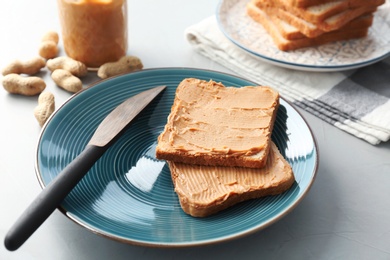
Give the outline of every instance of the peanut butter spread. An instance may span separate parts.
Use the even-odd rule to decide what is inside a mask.
[[[243,155],[248,156],[254,155],[261,151],[269,142],[272,129],[271,124],[275,110],[278,104],[278,93],[269,87],[256,87],[248,86],[239,88],[231,87],[226,87],[220,83],[195,79],[185,79],[180,84],[176,92],[175,100],[164,131],[160,136],[158,145],[160,150],[166,150],[173,149],[177,151],[184,151],[194,154],[221,154],[237,156]]]
[[[116,61],[126,54],[127,48],[127,2],[124,0],[57,0],[59,9],[59,13],[62,30],[62,34],[65,51],[69,57],[84,63],[87,67],[96,68],[105,63]]]
[[[179,196],[184,210],[191,211],[190,207],[193,207],[192,211],[201,210],[198,208],[207,208],[224,202],[236,195],[240,195],[247,199],[269,195],[274,195],[282,192],[289,188],[294,181],[294,177],[291,167],[279,152],[275,144],[271,142],[271,149],[268,157],[266,166],[258,169],[239,167],[227,167],[209,166],[191,165],[183,163],[172,162],[168,162],[172,175],[176,192]],[[249,196],[242,196],[246,194]]]

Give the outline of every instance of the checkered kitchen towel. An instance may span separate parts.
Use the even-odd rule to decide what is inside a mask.
[[[262,62],[247,53],[229,41],[219,29],[215,16],[212,16],[188,28],[185,32],[186,38],[195,50],[242,76],[259,84],[271,86],[278,90],[284,98],[335,126],[372,144],[377,144],[388,141],[390,137],[390,57],[378,63],[355,70],[343,72],[310,72],[296,71],[279,67]]]

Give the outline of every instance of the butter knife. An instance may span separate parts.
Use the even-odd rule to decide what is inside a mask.
[[[22,214],[10,229],[5,238],[4,243],[5,247],[11,251],[17,250],[40,226],[52,213],[61,203],[94,164],[124,131],[137,115],[161,92],[165,89],[165,86],[160,86],[142,92],[128,99],[122,103],[111,112],[107,116],[98,126],[89,142],[81,153],[54,178],[42,191]]]

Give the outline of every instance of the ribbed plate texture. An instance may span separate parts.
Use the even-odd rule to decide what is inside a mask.
[[[310,129],[299,113],[288,103],[282,99],[273,134],[273,139],[294,170],[296,182],[290,190],[281,195],[245,202],[213,216],[205,218],[195,218],[187,215],[182,211],[172,183],[169,170],[165,162],[154,159],[158,133],[162,132],[172,105],[177,85],[185,78],[192,77],[220,82],[228,86],[257,85],[246,80],[218,72],[185,68],[165,68],[145,70],[119,76],[101,82],[73,96],[59,108],[43,129],[37,148],[36,171],[38,179],[42,186],[46,186],[66,165],[82,151],[99,124],[108,113],[126,99],[144,90],[161,85],[168,86],[164,93],[142,112],[138,118],[117,142],[105,153],[64,201],[60,208],[69,218],[91,231],[121,242],[151,246],[176,247],[209,244],[236,238],[259,230],[277,221],[297,205],[306,194],[314,180],[318,162],[316,145]]]

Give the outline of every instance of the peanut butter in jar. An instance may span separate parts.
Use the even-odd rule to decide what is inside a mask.
[[[126,54],[127,48],[127,4],[126,0],[57,0],[62,31],[62,35],[65,52],[69,57],[82,62],[90,68],[97,68],[101,65],[107,62],[117,61]]]

